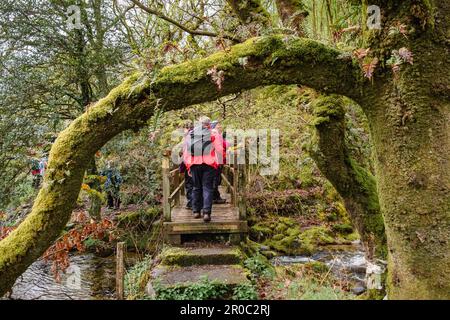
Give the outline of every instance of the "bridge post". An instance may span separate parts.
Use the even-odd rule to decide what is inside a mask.
[[[162,180],[163,202],[163,211],[164,219],[167,223],[171,221],[171,206],[169,196],[170,198],[170,161],[169,157],[165,154],[163,155],[162,164]]]
[[[233,182],[232,180],[233,185],[232,202],[233,206],[235,206],[236,207],[238,203],[238,188],[239,170],[239,166],[237,162],[238,158],[236,152],[234,155],[233,171],[232,169],[233,177]]]
[[[173,184],[175,188],[179,188],[178,187],[180,183],[180,175],[179,171],[176,171],[174,174]],[[180,204],[181,192],[181,188],[174,196],[174,205],[177,206]]]
[[[246,199],[245,195],[247,179],[246,171],[246,167],[245,164],[240,164],[239,176],[238,181],[239,181],[238,188],[238,200],[237,204],[239,209],[239,219],[242,220],[246,220]]]

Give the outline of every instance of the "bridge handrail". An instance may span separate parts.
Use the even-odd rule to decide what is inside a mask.
[[[168,222],[172,221],[171,216],[172,208],[179,205],[181,202],[181,198],[184,194],[185,189],[183,188],[185,184],[184,174],[181,174],[179,167],[171,168],[170,151],[163,152],[162,165],[162,172],[163,210],[164,220]],[[223,164],[222,178],[231,195],[231,203],[233,207],[237,207],[239,211],[239,220],[246,220],[246,211],[244,193],[246,174],[245,165],[237,164],[237,155],[234,155],[233,164]]]

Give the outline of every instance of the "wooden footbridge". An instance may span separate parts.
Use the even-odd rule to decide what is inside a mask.
[[[226,164],[223,169],[222,176],[221,196],[228,201],[224,204],[214,204],[212,210],[211,221],[206,223],[201,219],[194,219],[192,210],[186,208],[185,185],[184,174],[180,174],[179,167],[171,168],[170,153],[165,153],[162,162],[162,181],[163,197],[164,229],[165,241],[171,244],[180,244],[196,236],[215,235],[220,235],[228,237],[231,243],[239,243],[247,233],[247,227],[245,201],[243,192],[246,178],[245,169],[245,165],[233,164]],[[237,163],[237,155],[232,162]]]

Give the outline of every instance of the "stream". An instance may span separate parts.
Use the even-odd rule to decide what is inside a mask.
[[[90,253],[86,254],[78,254],[69,256],[70,265],[66,272],[61,274],[61,278],[59,282],[56,281],[51,270],[51,263],[47,263],[42,260],[39,260],[32,264],[22,276],[18,279],[13,287],[13,292],[9,299],[36,300],[83,300],[106,299],[114,299],[115,281],[115,260],[114,256],[103,258]]]
[[[33,263],[23,275],[16,281],[10,299],[37,300],[81,300],[114,299],[115,283],[115,256],[105,258],[97,256],[91,253],[70,255],[70,266],[66,272],[61,274],[61,279],[57,283],[51,270],[51,264],[40,260]],[[272,259],[272,263],[276,265],[286,265],[319,261],[328,265],[335,276],[352,282],[359,293],[364,292],[364,282],[366,263],[362,249],[359,244],[348,246],[328,246],[323,250],[309,257],[305,256],[279,256]],[[128,260],[134,260],[136,257],[126,255]]]
[[[338,278],[352,283],[353,287],[352,291],[356,294],[359,294],[365,291],[365,284],[366,262],[362,248],[358,242],[351,245],[347,245],[327,246],[322,250],[310,256],[279,256],[272,259],[272,263],[275,265],[287,265],[312,262],[316,261],[324,263],[330,268],[332,273]]]

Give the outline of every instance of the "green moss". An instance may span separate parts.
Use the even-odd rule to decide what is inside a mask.
[[[139,225],[137,224],[145,225],[152,224],[155,220],[162,212],[160,207],[151,207],[146,209],[140,209],[136,211],[120,213],[117,217],[120,226]]]
[[[163,249],[160,255],[161,260],[164,265],[176,265],[181,266],[204,265],[216,265],[239,264],[243,259],[243,254],[239,248],[232,248],[228,250],[224,251],[219,250],[215,253],[210,253],[206,254],[196,253],[192,251],[182,248],[174,247],[167,247]]]
[[[323,245],[332,244],[336,243],[336,242],[330,232],[327,228],[322,226],[312,227],[302,232],[299,237],[303,248],[307,253],[312,254],[316,249],[318,245]]]
[[[349,241],[353,241],[360,240],[360,235],[356,232],[354,232],[344,236],[344,239]]]
[[[277,234],[273,236],[272,239],[273,240],[278,241],[282,240],[285,236],[284,234]]]
[[[163,286],[156,280],[153,286],[155,290],[157,300],[197,300],[226,299],[233,295],[232,288],[223,283],[215,281],[211,281],[204,277],[198,282],[172,286]]]
[[[309,262],[305,263],[303,267],[306,269],[309,269],[315,273],[317,273],[321,274],[329,272],[329,268],[330,269],[325,263],[317,261],[311,261],[313,262]]]
[[[333,231],[334,231],[340,234],[347,235],[351,234],[353,231],[353,226],[349,224],[345,224],[346,223],[342,224],[336,224],[332,226]]]
[[[383,290],[369,289],[361,295],[360,294],[359,299],[366,300],[383,300],[386,295],[386,292]]]
[[[384,221],[380,207],[375,176],[360,166],[353,160],[349,159],[349,163],[353,170],[353,174],[355,179],[358,183],[360,190],[358,191],[365,195],[364,200],[367,211],[362,217],[365,230],[370,234],[372,234],[376,242],[376,255],[382,259],[386,259],[387,255],[386,239]]]
[[[269,237],[273,234],[273,230],[266,225],[261,223],[258,223],[250,228],[250,236],[253,238],[258,240],[259,241],[263,240]]]
[[[323,125],[328,123],[334,119],[338,118],[343,118],[345,113],[344,109],[341,107],[343,103],[343,97],[335,95],[329,95],[327,96],[321,96],[313,102],[314,118],[312,125],[317,126]]]

